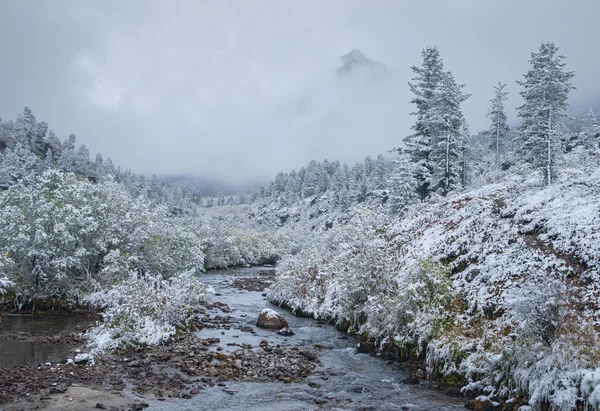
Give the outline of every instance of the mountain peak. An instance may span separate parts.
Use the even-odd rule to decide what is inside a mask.
[[[347,75],[353,73],[361,72],[369,76],[387,75],[387,69],[384,64],[371,59],[358,49],[353,49],[348,53],[340,57],[342,64],[336,71],[338,75]]]

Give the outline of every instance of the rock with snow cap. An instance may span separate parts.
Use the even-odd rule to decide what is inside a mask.
[[[288,327],[287,322],[284,317],[279,314],[275,311],[271,309],[265,308],[260,314],[257,321],[256,326],[262,328],[279,330]]]

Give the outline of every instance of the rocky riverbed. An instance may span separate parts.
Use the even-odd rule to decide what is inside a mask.
[[[333,328],[310,319],[294,317],[284,310],[266,303],[261,293],[273,274],[255,269],[237,269],[203,275],[201,279],[214,287],[217,292],[211,300],[197,309],[197,332],[179,335],[171,345],[144,350],[120,352],[96,358],[94,365],[67,363],[67,358],[74,358],[77,349],[82,350],[82,329],[63,330],[38,336],[23,330],[4,336],[15,341],[25,340],[37,344],[70,344],[71,352],[58,362],[45,362],[0,369],[0,410],[37,409],[67,410],[93,408],[119,410],[139,409],[174,410],[302,410],[313,409],[432,410],[463,409],[464,401],[454,399],[436,391],[435,387],[418,378],[407,383],[410,373],[391,363],[357,351],[355,342]],[[284,315],[295,335],[278,335],[276,331],[256,328],[257,315],[266,307]]]
[[[245,277],[237,278],[233,280],[233,286],[238,289],[250,291],[263,291],[273,283],[275,279],[275,269],[269,269],[267,270],[259,270],[255,277]]]
[[[94,364],[54,363],[21,366],[0,370],[4,376],[0,379],[0,404],[4,404],[24,401],[38,403],[42,406],[55,394],[64,394],[70,386],[76,385],[114,392],[128,388],[133,394],[144,398],[149,395],[160,402],[170,398],[189,399],[209,387],[220,387],[224,392],[234,394],[227,390],[227,381],[279,381],[285,383],[301,380],[311,373],[318,364],[318,352],[316,348],[287,347],[280,344],[272,345],[265,339],[256,346],[247,343],[229,342],[225,351],[219,338],[200,338],[193,333],[181,335],[171,344],[138,352],[128,351],[97,357]],[[206,310],[215,309],[225,312],[231,312],[226,304],[210,303],[198,310],[197,329],[220,329],[256,333],[251,327],[231,324],[229,316],[207,314]],[[40,344],[49,343],[74,344],[73,357],[79,348],[74,348],[83,343],[83,330],[33,336],[23,331],[1,336],[8,340],[23,340],[33,338]],[[118,409],[139,409],[144,401],[123,405]]]

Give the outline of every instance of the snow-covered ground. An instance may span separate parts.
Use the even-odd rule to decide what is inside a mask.
[[[600,168],[564,169],[561,181],[549,187],[540,187],[535,177],[506,176],[498,182],[450,196],[436,203],[420,204],[410,209],[403,219],[393,219],[367,209],[357,209],[349,222],[326,230],[298,255],[284,258],[278,268],[278,277],[268,294],[269,299],[320,317],[331,317],[376,340],[383,347],[393,345],[402,353],[425,359],[430,375],[438,376],[467,390],[502,399],[525,397],[533,408],[547,404],[558,410],[570,410],[583,401],[589,389],[580,390],[583,376],[600,366],[600,342],[598,338],[600,291]]]

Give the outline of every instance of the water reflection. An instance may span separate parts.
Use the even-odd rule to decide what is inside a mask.
[[[79,328],[86,327],[95,320],[85,317],[49,315],[9,315],[0,324],[0,368],[8,368],[20,365],[37,365],[49,362],[63,362],[68,357],[71,350],[75,348],[72,344],[59,344],[39,343],[35,341],[35,337],[41,335],[50,335],[65,331],[75,331]],[[20,335],[15,338],[16,333]]]

